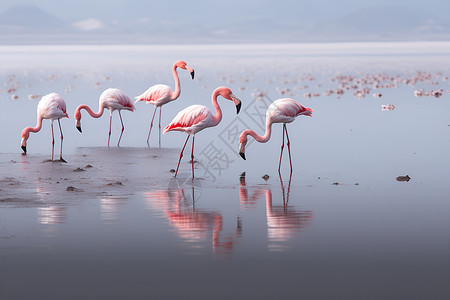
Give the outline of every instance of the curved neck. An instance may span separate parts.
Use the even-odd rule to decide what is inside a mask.
[[[212,118],[212,122],[213,120],[212,126],[215,126],[219,124],[222,118],[222,112],[217,100],[219,93],[217,90],[215,90],[212,95],[212,102],[214,107],[216,111],[216,115],[213,115]]]
[[[22,134],[22,138],[28,139],[29,134],[30,132],[34,132],[35,133],[40,131],[42,127],[42,123],[43,117],[39,115],[38,114],[37,123],[36,127],[27,127],[23,130]]]
[[[176,70],[177,68],[177,66],[175,64],[172,69],[173,74],[175,82],[175,90],[172,96],[172,99],[170,100],[174,100],[178,98],[180,94],[181,90],[180,85],[180,81]]]
[[[89,106],[85,105],[80,105],[77,109],[75,114],[76,116],[79,115],[81,119],[81,115],[80,113],[81,109],[85,109],[89,114],[92,117],[97,118],[101,117],[104,111],[104,107],[102,106],[99,107],[99,111],[97,113],[93,112],[91,108]]]
[[[266,120],[266,131],[264,135],[265,136],[259,136],[255,131],[247,129],[244,132],[245,135],[250,135],[257,141],[261,143],[265,143],[270,139],[271,133],[271,123],[268,117]]]

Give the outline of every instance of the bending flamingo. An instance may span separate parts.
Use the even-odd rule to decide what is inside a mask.
[[[102,116],[105,108],[109,110],[110,112],[109,132],[108,139],[108,148],[110,143],[111,129],[112,114],[114,110],[117,110],[119,115],[122,126],[121,134],[120,135],[117,146],[119,146],[124,129],[124,127],[121,115],[121,110],[125,110],[134,111],[135,108],[132,102],[128,96],[124,94],[121,90],[113,88],[109,88],[103,92],[100,96],[99,101],[99,110],[97,113],[93,112],[89,106],[85,105],[81,105],[77,108],[75,113],[76,127],[82,133],[81,126],[81,110],[84,109],[89,113],[89,115],[95,118],[98,118]]]
[[[22,136],[21,147],[25,155],[27,152],[27,141],[29,137],[29,132],[34,132],[36,133],[40,131],[42,127],[42,119],[48,119],[51,121],[52,141],[52,162],[54,157],[54,146],[55,142],[54,138],[53,121],[57,119],[59,127],[61,143],[60,154],[60,162],[66,162],[62,157],[63,135],[60,123],[60,119],[65,117],[70,118],[66,112],[66,104],[62,97],[55,93],[51,93],[42,97],[38,105],[37,110],[37,123],[36,127],[28,127],[24,128],[22,132]]]
[[[270,139],[271,133],[271,127],[273,123],[283,123],[283,136],[278,171],[281,177],[280,168],[284,145],[284,137],[286,133],[291,175],[292,173],[292,166],[290,148],[290,143],[287,130],[286,123],[290,123],[294,121],[296,117],[300,115],[311,116],[313,111],[311,108],[305,108],[296,101],[288,98],[283,98],[275,101],[270,105],[266,113],[266,131],[264,136],[260,136],[252,130],[247,129],[242,132],[239,138],[239,154],[245,161],[245,148],[247,141],[247,136],[250,135],[257,141],[261,143],[265,143]]]
[[[176,177],[182,156],[186,145],[191,134],[193,135],[191,155],[192,173],[192,177],[194,177],[194,158],[193,154],[195,137],[196,133],[208,127],[213,127],[219,124],[222,118],[222,112],[217,100],[219,95],[229,100],[233,101],[236,106],[237,113],[239,113],[241,106],[241,102],[232,92],[229,88],[223,87],[217,87],[212,94],[212,102],[216,111],[216,115],[213,115],[207,107],[202,105],[192,105],[179,112],[167,127],[163,131],[163,133],[174,130],[186,132],[188,135],[180,154],[175,176]]]
[[[149,140],[151,132],[156,111],[158,107],[160,108],[159,117],[159,147],[161,147],[161,115],[162,105],[175,100],[179,97],[181,91],[180,86],[180,81],[176,70],[178,67],[189,71],[191,75],[192,79],[194,79],[194,70],[186,65],[186,62],[179,60],[174,63],[172,70],[175,82],[175,92],[169,86],[161,84],[158,84],[151,87],[149,89],[139,96],[135,97],[137,100],[134,102],[136,103],[140,101],[145,101],[149,104],[153,104],[155,106],[154,113],[152,118],[148,135],[147,143],[150,148]]]

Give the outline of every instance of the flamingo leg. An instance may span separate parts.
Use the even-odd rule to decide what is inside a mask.
[[[108,139],[108,148],[110,147],[110,143],[111,129],[112,117],[112,113],[111,111],[110,116],[109,128]]]
[[[162,106],[160,106],[159,117],[159,148],[161,148],[161,114]]]
[[[192,178],[194,178],[194,154],[193,156],[194,146],[195,136],[194,134],[192,142],[191,157],[192,173]]]
[[[278,171],[278,172],[281,178],[281,172],[280,170],[281,166],[281,162],[283,153],[284,145],[284,125],[283,128],[283,133],[282,142],[280,156]]]
[[[157,107],[155,107],[154,114],[153,114],[151,122],[149,131],[148,135],[147,142],[148,147],[150,147],[149,142],[150,134],[152,129],[153,123],[154,118],[156,113]]]
[[[287,144],[289,158],[290,168],[290,174],[292,177],[292,171],[293,171],[291,158],[290,145],[290,141],[288,135],[287,127],[286,124],[283,124],[284,130],[286,132]]]
[[[60,138],[61,142],[60,151],[60,161],[66,163],[67,163],[62,157],[63,141],[63,136],[62,129],[60,124],[60,120],[58,118],[58,122],[60,133]]]
[[[184,150],[190,136],[191,135],[188,135],[183,147],[180,153],[179,160],[177,165],[177,169],[176,170],[175,175],[174,177],[176,178],[178,171],[181,159],[183,155]]]
[[[118,110],[119,115],[122,127],[120,136],[118,142],[117,146],[120,147],[120,143],[124,129],[123,119],[122,121],[122,119],[120,110]]]
[[[52,162],[54,158],[54,145],[55,143],[54,136],[53,121],[51,121],[51,125],[52,139]]]

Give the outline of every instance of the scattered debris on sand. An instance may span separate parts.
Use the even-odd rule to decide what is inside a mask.
[[[84,172],[85,170],[81,168],[78,167],[78,168],[73,171],[75,172]]]
[[[268,174],[264,174],[266,175],[262,176],[262,180],[263,179],[266,181],[270,178]]]
[[[175,169],[170,169],[169,172],[171,173],[175,173]]]
[[[70,186],[66,188],[66,191],[71,192],[83,192],[83,190],[72,186]]]
[[[115,185],[119,186],[122,186],[123,185],[122,182],[118,181],[110,183],[108,183],[107,186],[117,186]]]

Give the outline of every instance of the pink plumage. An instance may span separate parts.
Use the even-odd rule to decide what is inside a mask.
[[[175,82],[175,92],[169,86],[162,84],[158,84],[151,87],[139,96],[135,97],[136,99],[135,103],[142,101],[146,101],[147,104],[153,104],[155,108],[153,115],[151,120],[150,127],[147,139],[147,144],[150,148],[149,140],[151,132],[153,125],[153,121],[158,107],[160,108],[159,119],[159,147],[161,147],[161,111],[163,105],[175,100],[179,97],[181,90],[180,85],[180,81],[177,72],[177,68],[188,70],[190,73],[193,80],[194,78],[195,71],[187,65],[185,61],[180,60],[175,62],[172,68],[172,71]]]
[[[60,123],[60,119],[65,117],[69,118],[69,117],[66,111],[66,104],[62,97],[55,93],[51,93],[42,97],[38,105],[37,110],[37,123],[36,127],[27,127],[23,129],[21,137],[22,136],[21,147],[25,155],[27,152],[27,141],[29,137],[29,133],[32,132],[36,133],[40,131],[42,127],[42,119],[48,119],[51,121],[52,139],[52,161],[54,157],[54,140],[53,121],[57,120],[59,125],[61,142],[60,157],[60,162],[66,162],[62,157],[63,136]]]
[[[207,107],[202,105],[192,105],[184,109],[178,113],[168,126],[164,129],[163,133],[170,131],[181,131],[186,132],[188,136],[181,151],[175,175],[176,178],[183,151],[191,134],[194,135],[192,143],[191,159],[192,165],[192,175],[194,178],[193,154],[194,142],[196,133],[206,128],[215,126],[219,124],[222,118],[222,112],[217,101],[219,95],[229,100],[233,101],[237,109],[237,113],[239,113],[241,105],[241,101],[235,96],[229,88],[223,87],[217,87],[212,94],[212,102],[216,111],[216,115],[213,115]]]
[[[207,127],[210,127],[212,118],[212,114],[209,109],[205,106],[201,105],[193,105],[186,108],[179,112],[171,122],[163,131],[163,133],[174,130],[178,131],[182,131],[190,134],[194,134]]]
[[[313,112],[312,108],[306,108],[296,101],[289,98],[283,98],[275,101],[268,107],[266,114],[266,131],[264,136],[259,136],[254,130],[247,129],[242,132],[239,138],[239,154],[245,161],[245,147],[248,141],[247,136],[250,135],[257,141],[261,143],[265,143],[270,139],[271,133],[271,127],[273,123],[283,123],[283,141],[282,141],[280,157],[278,171],[281,177],[280,169],[282,156],[284,145],[284,140],[285,134],[287,139],[288,153],[289,155],[290,171],[292,175],[292,166],[289,137],[287,131],[286,123],[290,123],[294,121],[296,117],[302,115],[311,117]]]
[[[81,133],[81,110],[83,109],[87,111],[89,115],[95,118],[99,118],[103,115],[104,109],[108,109],[110,112],[109,135],[108,136],[108,148],[110,141],[111,129],[112,115],[113,111],[117,110],[119,115],[122,126],[122,130],[120,135],[119,140],[117,145],[119,146],[124,129],[124,127],[121,115],[121,110],[134,111],[135,108],[131,100],[124,92],[119,89],[113,88],[109,88],[102,92],[99,98],[99,110],[96,114],[89,106],[85,105],[79,105],[75,112],[76,127]]]

